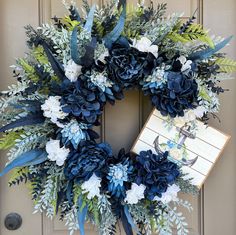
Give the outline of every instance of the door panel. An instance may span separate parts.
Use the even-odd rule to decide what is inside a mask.
[[[223,234],[232,235],[236,235],[236,185],[235,181],[236,177],[236,162],[235,158],[236,148],[236,111],[235,107],[236,93],[236,79],[224,81],[221,85],[231,90],[220,96],[221,102],[221,109],[219,115],[221,121],[220,123],[216,120],[212,120],[212,125],[222,130],[231,135],[231,140],[221,158],[217,163],[210,175],[205,184],[204,199],[204,222],[205,235],[219,235]],[[211,33],[225,37],[232,35],[235,35],[229,46],[223,50],[228,53],[230,58],[236,59],[236,39],[235,41],[236,29],[235,25],[236,21],[236,0],[226,0],[223,2],[220,0],[216,0],[212,1],[203,1],[204,13],[203,18],[203,22],[206,28],[211,28]]]
[[[0,5],[0,80],[0,89],[3,90],[14,81],[12,78],[11,70],[9,66],[15,63],[14,58],[19,57],[23,57],[26,50],[25,39],[24,26],[30,23],[34,26],[38,25],[38,0],[10,0],[4,1],[0,0]],[[5,229],[4,220],[6,215],[12,212],[16,212],[22,216],[23,222],[22,227],[18,230],[13,232],[16,235],[30,234],[38,235],[42,235],[42,226],[41,215],[32,215],[32,202],[27,188],[23,185],[16,187],[8,188],[8,181],[9,175],[0,179],[0,235],[9,235],[13,233],[11,232]],[[1,152],[0,161],[0,169],[2,169],[5,164],[6,156],[6,152]]]

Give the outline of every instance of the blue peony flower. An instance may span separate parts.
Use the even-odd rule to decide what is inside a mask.
[[[113,195],[117,197],[124,196],[125,196],[125,188],[124,183],[128,181],[129,177],[129,174],[131,174],[133,169],[134,168],[130,165],[128,160],[127,160],[123,163],[119,163],[115,165],[110,166],[109,169],[108,173],[107,178],[109,181],[108,185],[108,189],[111,193]]]
[[[136,177],[135,180],[138,185],[142,184],[146,186],[146,190],[145,193],[148,199],[153,200],[155,196],[161,197],[162,193],[165,193],[169,185],[172,185],[176,180],[179,177],[180,173],[178,165],[168,160],[168,152],[155,154],[150,150],[148,151],[141,151],[139,155],[137,155],[136,160],[135,168],[136,172],[135,173]]]
[[[61,101],[62,109],[65,113],[70,114],[76,117],[76,119],[82,122],[92,124],[96,123],[99,117],[102,112],[103,106],[105,105],[106,99],[105,95],[96,91],[98,90],[90,89],[82,79],[80,79],[72,83],[68,80],[63,81],[61,85],[54,90],[55,93],[61,94]]]
[[[111,147],[107,143],[103,143],[97,144],[95,142],[91,141],[82,141],[79,146],[78,150],[76,151],[71,152],[69,156],[68,156],[65,164],[65,168],[64,172],[67,179],[71,180],[75,180],[78,182],[82,182],[88,180],[93,174],[93,173],[99,176],[102,170],[106,165],[106,161],[110,158],[112,157],[112,151]]]
[[[194,78],[188,77],[188,76],[178,72],[169,72],[167,79],[167,84],[160,89],[156,89],[152,97],[152,102],[155,107],[160,111],[163,116],[169,115],[173,118],[177,116],[184,116],[184,110],[189,109],[193,109],[197,107],[198,103],[198,86]]]
[[[110,79],[117,83],[122,87],[126,87],[133,86],[139,82],[143,77],[150,74],[154,66],[155,60],[155,56],[150,53],[142,52],[134,48],[127,48],[119,46],[114,46],[110,52],[110,55],[106,59],[107,64],[110,77]]]

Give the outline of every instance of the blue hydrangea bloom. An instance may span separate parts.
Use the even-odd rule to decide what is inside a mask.
[[[173,141],[169,140],[168,139],[167,145],[169,149],[171,149],[175,147],[176,145]]]
[[[144,80],[140,81],[140,86],[141,84],[143,91],[144,89],[145,94],[149,92],[154,93],[156,89],[161,88],[167,83],[167,80],[168,72],[165,71],[165,66],[161,66],[163,67],[158,67],[154,70],[152,74],[147,77],[144,78]]]
[[[117,197],[124,196],[125,196],[125,190],[124,183],[128,181],[129,176],[132,172],[133,167],[129,165],[129,163],[130,162],[126,161],[123,163],[119,163],[115,165],[110,166],[107,178],[109,181],[108,185],[108,189],[111,193],[113,195]]]
[[[66,145],[68,142],[72,142],[71,143],[75,149],[77,148],[79,143],[83,140],[89,139],[89,137],[86,131],[88,128],[87,124],[79,123],[75,120],[72,120],[71,122],[66,125],[65,126],[61,131],[63,140],[65,141],[63,141]]]

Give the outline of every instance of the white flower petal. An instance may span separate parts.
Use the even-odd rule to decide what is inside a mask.
[[[178,193],[180,190],[179,186],[178,186],[174,184],[170,186],[169,186],[166,192],[162,194],[162,197],[155,196],[157,197],[153,198],[155,199],[153,200],[160,201],[164,204],[167,204],[171,202],[172,201],[178,201]]]
[[[140,200],[144,198],[144,194],[146,187],[147,186],[140,184],[142,185],[138,185],[134,183],[133,182],[130,190],[126,191],[126,195],[125,202],[129,204],[137,204],[139,201]]]
[[[51,140],[46,143],[46,151],[48,154],[48,159],[50,159],[52,161],[56,161],[56,163],[58,166],[62,166],[64,163],[70,151],[70,150],[64,147],[61,148],[60,145],[60,141],[58,140]]]
[[[101,195],[100,196],[101,179],[94,174],[89,178],[90,179],[86,181],[81,185],[82,193],[88,193],[87,197],[89,200],[95,197],[95,196],[100,197]]]
[[[67,65],[64,66],[65,72],[66,77],[72,82],[73,82],[77,81],[78,77],[82,74],[82,67],[81,65],[77,65],[73,60],[69,60],[67,64]]]
[[[41,104],[41,108],[43,111],[43,115],[48,118],[50,118],[51,121],[56,124],[59,125],[58,119],[64,119],[68,114],[63,112],[61,107],[60,102],[61,97],[59,96],[50,96],[45,102],[42,106]]]
[[[156,45],[152,45],[152,43],[147,37],[143,37],[139,40],[133,40],[133,47],[137,49],[142,52],[148,52],[152,53],[155,57],[158,57],[158,46]]]

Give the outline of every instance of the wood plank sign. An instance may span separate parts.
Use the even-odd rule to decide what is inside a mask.
[[[219,131],[212,127],[206,125],[199,121],[194,121],[194,132],[191,128],[191,123],[184,122],[179,120],[170,124],[171,120],[166,117],[164,117],[156,110],[154,110],[149,117],[137,139],[132,149],[133,152],[138,154],[140,151],[151,150],[155,152],[156,147],[160,149],[160,151],[169,151],[169,157],[174,161],[182,165],[183,172],[187,177],[192,178],[192,183],[200,189],[226,145],[230,138],[230,136]]]

